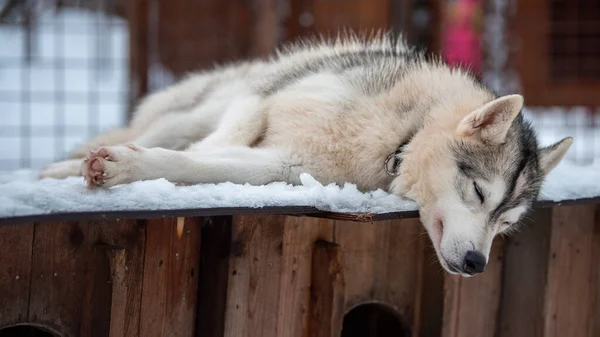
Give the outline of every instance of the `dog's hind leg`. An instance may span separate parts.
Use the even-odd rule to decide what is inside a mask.
[[[299,176],[301,172],[301,161],[290,154],[274,149],[240,147],[222,148],[208,152],[188,152],[168,150],[159,148],[146,149],[133,145],[123,146],[103,147],[98,152],[91,155],[84,164],[82,168],[84,176],[90,188],[99,186],[106,187],[142,180],[149,180],[163,178],[175,183],[188,184],[229,182],[238,183],[247,183],[258,185],[276,181],[284,181],[295,184],[299,183]]]
[[[257,95],[249,95],[235,99],[228,107],[215,130],[205,138],[187,148],[187,151],[208,152],[216,148],[227,147],[246,146],[250,146],[258,140],[263,134],[265,130],[267,120],[266,111],[261,97]]]
[[[163,116],[168,113],[189,111],[202,102],[213,84],[214,80],[218,76],[218,72],[206,72],[204,73],[197,73],[189,76],[185,79],[161,90],[148,95],[141,100],[134,112],[130,125],[132,129],[137,130],[139,135],[146,130]]]
[[[220,111],[209,105],[201,105],[190,111],[184,112],[175,112],[167,114],[161,117],[146,130],[141,135],[131,142],[139,146],[149,148],[158,147],[175,150],[182,150],[202,139],[214,131],[218,122]]]

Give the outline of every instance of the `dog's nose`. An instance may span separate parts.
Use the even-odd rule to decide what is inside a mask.
[[[478,274],[484,271],[486,264],[486,259],[484,255],[477,251],[468,251],[465,258],[463,268],[464,272],[470,275]]]

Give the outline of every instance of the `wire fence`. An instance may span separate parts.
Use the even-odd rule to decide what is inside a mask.
[[[104,130],[124,123],[127,99],[128,47],[128,28],[125,20],[102,11],[88,8],[74,8],[46,5],[42,2],[22,1],[10,8],[4,7],[0,19],[0,112],[0,170],[9,170],[28,167],[38,168],[45,164],[64,157],[67,152],[86,139]],[[98,0],[98,4],[109,6],[110,2]]]

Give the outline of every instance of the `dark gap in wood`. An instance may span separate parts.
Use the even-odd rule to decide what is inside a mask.
[[[205,337],[218,337],[223,336],[225,327],[225,309],[229,276],[229,259],[231,246],[232,226],[232,216],[221,216],[219,217],[206,217],[202,226],[200,253],[200,263],[198,292],[195,335]]]

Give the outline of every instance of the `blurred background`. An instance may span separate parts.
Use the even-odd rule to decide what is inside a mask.
[[[525,111],[537,129],[542,143],[546,145],[566,136],[575,136],[575,144],[568,154],[569,159],[583,165],[600,165],[600,1],[594,0],[240,0],[0,0],[0,171],[31,167],[38,168],[62,158],[77,145],[107,129],[127,123],[132,107],[141,96],[171,84],[186,73],[225,62],[267,55],[282,43],[315,33],[334,34],[341,28],[360,30],[384,29],[404,33],[409,42],[432,52],[440,53],[453,65],[470,67],[489,85],[500,93],[524,93],[527,107]]]

